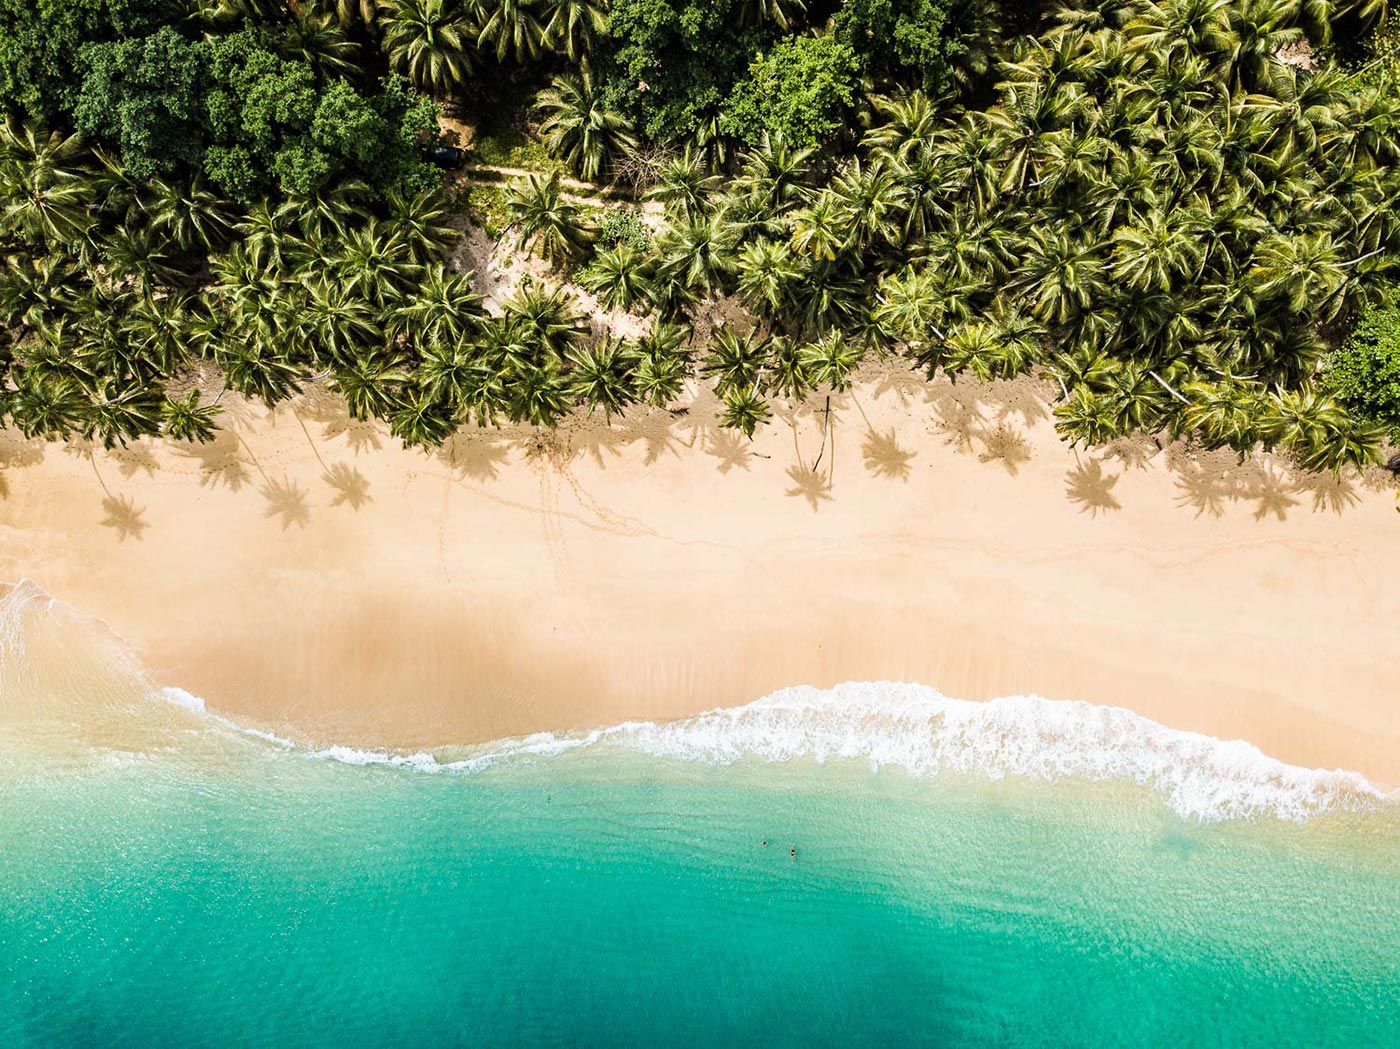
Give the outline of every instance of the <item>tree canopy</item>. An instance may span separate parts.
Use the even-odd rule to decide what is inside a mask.
[[[461,425],[553,424],[576,409],[610,416],[640,403],[666,405],[692,376],[715,387],[722,424],[751,435],[779,403],[846,388],[867,355],[899,356],[928,373],[994,379],[1034,373],[1054,382],[1056,427],[1074,444],[1097,444],[1135,433],[1186,437],[1208,447],[1275,448],[1316,469],[1373,462],[1400,426],[1393,282],[1400,239],[1400,78],[1388,58],[1357,71],[1302,46],[1381,15],[1376,3],[1338,9],[1265,0],[1074,0],[1046,10],[934,5],[934,0],[847,0],[810,8],[797,0],[649,0],[459,3],[448,0],[316,0],[300,6],[245,0],[152,22],[154,7],[108,1],[75,21],[40,3],[28,22],[1,5],[0,34],[47,19],[74,40],[81,70],[36,122],[13,76],[0,143],[0,415],[27,436],[85,436],[113,444],[156,433],[207,440],[219,409],[192,389],[193,374],[214,370],[228,389],[274,404],[314,379],[341,393],[356,418],[380,417],[407,443],[437,445]],[[438,136],[436,93],[465,110],[491,104],[499,84],[530,91],[536,167],[498,192],[510,230],[552,267],[489,311],[450,259],[460,208],[423,152]],[[582,309],[585,292],[609,310],[632,312],[637,339],[593,334]],[[565,172],[639,198],[647,210],[593,208]],[[717,296],[733,298],[732,322],[693,342],[695,320]]]

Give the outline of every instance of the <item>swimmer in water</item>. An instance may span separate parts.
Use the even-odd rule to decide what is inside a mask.
[[[794,861],[797,855],[795,845],[790,848],[791,857]]]

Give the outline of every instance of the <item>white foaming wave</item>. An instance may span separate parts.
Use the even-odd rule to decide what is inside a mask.
[[[826,691],[803,685],[781,690],[750,704],[666,722],[630,722],[577,734],[538,733],[459,751],[450,758],[427,752],[404,754],[339,746],[300,751],[308,757],[359,766],[379,766],[431,773],[472,773],[506,762],[556,757],[572,751],[607,746],[661,758],[726,765],[750,758],[768,762],[853,760],[867,762],[873,771],[891,766],[919,778],[946,772],[996,779],[1012,776],[1041,781],[1074,778],[1092,782],[1131,781],[1157,792],[1179,816],[1207,821],[1271,817],[1300,822],[1323,812],[1365,810],[1392,799],[1356,772],[1306,769],[1271,758],[1249,743],[1168,728],[1123,708],[1015,695],[983,702],[952,699],[927,686],[904,683],[846,683]],[[217,718],[224,725],[292,748],[292,742]]]
[[[213,722],[239,735],[246,736],[274,744],[284,749],[293,750],[299,749],[299,745],[293,740],[259,729],[242,725],[230,719],[209,711],[202,697],[196,696],[181,688],[167,685],[159,690],[159,694],[166,702]]]

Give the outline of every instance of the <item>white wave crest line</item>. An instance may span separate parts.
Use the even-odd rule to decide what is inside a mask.
[[[1271,758],[1250,743],[1168,728],[1121,707],[1023,695],[976,702],[952,699],[925,685],[894,682],[849,682],[824,691],[805,685],[780,690],[752,703],[667,722],[634,721],[575,734],[540,733],[471,748],[464,758],[442,761],[429,752],[399,754],[337,746],[308,749],[287,738],[243,725],[207,710],[202,700],[177,687],[160,690],[166,699],[234,733],[321,760],[431,772],[476,772],[505,761],[550,757],[607,743],[656,756],[726,765],[751,756],[765,761],[863,759],[874,769],[892,766],[921,777],[946,770],[997,779],[1010,775],[1039,781],[1071,777],[1092,781],[1131,780],[1157,791],[1178,814],[1207,820],[1269,816],[1298,821],[1320,812],[1363,808],[1400,799],[1400,791],[1385,793],[1354,771],[1305,769]],[[102,619],[77,611],[26,577],[0,599],[0,653],[23,655],[22,612],[32,602],[45,599],[49,616],[59,607],[100,625],[125,646],[126,639]]]
[[[430,773],[474,773],[504,762],[555,757],[577,750],[608,744],[657,757],[725,765],[750,757],[769,762],[863,760],[874,770],[892,766],[919,778],[949,772],[999,779],[1009,776],[1042,781],[1075,778],[1092,782],[1133,781],[1156,792],[1180,816],[1204,820],[1271,817],[1300,822],[1322,812],[1366,809],[1399,797],[1381,791],[1357,772],[1307,769],[1271,758],[1250,743],[1168,728],[1121,707],[1016,695],[983,702],[951,699],[923,685],[882,682],[844,684],[825,691],[803,686],[781,690],[745,706],[715,709],[692,717],[666,722],[635,721],[575,734],[542,733],[498,741],[446,760],[430,752],[398,753],[341,746],[296,749],[305,757],[359,766],[378,766]],[[246,734],[269,736],[220,718],[221,724]],[[282,748],[296,748],[289,740],[271,737]]]

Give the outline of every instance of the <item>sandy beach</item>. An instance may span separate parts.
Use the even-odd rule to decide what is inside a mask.
[[[273,412],[226,398],[230,431],[209,447],[148,444],[110,452],[80,444],[46,446],[0,433],[0,580],[29,579],[127,637],[156,680],[199,694],[217,712],[311,741],[416,748],[673,716],[750,701],[784,685],[890,679],[918,681],[965,699],[1024,693],[1125,706],[1170,726],[1249,741],[1289,763],[1357,769],[1382,785],[1400,785],[1400,656],[1392,633],[1400,617],[1400,515],[1386,474],[1337,480],[1296,475],[1282,462],[1138,443],[1076,454],[1053,434],[1047,384],[935,384],[898,371],[870,374],[851,394],[835,396],[824,441],[824,400],[774,420],[752,443],[716,428],[709,400],[679,411],[573,422],[553,435],[511,429],[460,434],[436,454],[403,449],[378,426],[350,421],[334,396],[316,390]]]

